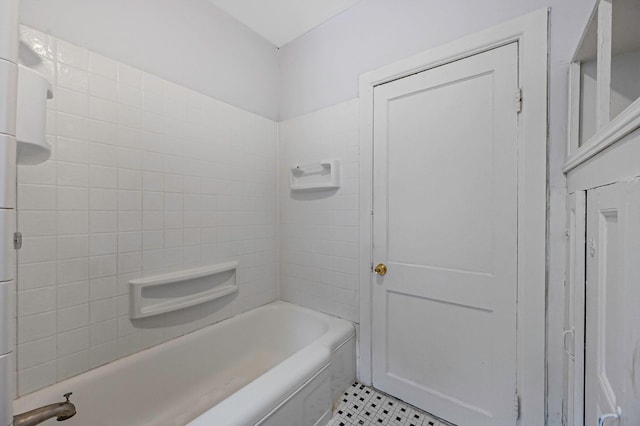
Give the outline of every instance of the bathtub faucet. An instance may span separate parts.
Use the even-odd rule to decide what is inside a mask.
[[[76,413],[76,409],[73,403],[69,402],[69,398],[72,394],[72,392],[64,394],[66,401],[47,405],[39,408],[34,409],[24,413],[14,416],[13,421],[13,426],[32,426],[37,425],[53,417],[57,417],[57,421],[63,421],[73,417]]]

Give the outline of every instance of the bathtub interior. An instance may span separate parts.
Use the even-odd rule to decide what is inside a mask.
[[[135,425],[184,425],[279,364],[326,334],[330,327],[327,316],[282,302],[277,302],[245,313],[141,352],[28,395],[15,401],[14,412],[18,413],[59,400],[63,393],[73,391],[72,401],[78,406],[78,415],[64,423],[70,426],[95,424],[95,418],[100,418],[100,425],[130,424]],[[59,424],[53,419],[44,424]],[[83,415],[83,410],[88,410],[91,414]],[[349,377],[345,387],[354,379]],[[355,376],[355,353],[353,359]]]

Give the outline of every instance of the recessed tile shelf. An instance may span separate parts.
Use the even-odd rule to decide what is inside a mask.
[[[147,317],[173,311],[208,302],[238,291],[236,279],[237,261],[214,265],[189,269],[147,277],[140,278],[129,281],[130,289],[130,318],[135,319]]]
[[[310,191],[336,189],[340,188],[340,160],[331,160],[317,163],[298,165],[290,169],[290,189],[293,191]]]

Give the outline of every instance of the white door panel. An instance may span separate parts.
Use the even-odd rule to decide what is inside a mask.
[[[585,425],[597,424],[599,418],[608,414],[623,413],[619,420],[610,415],[605,424],[609,426],[640,425],[640,374],[636,373],[640,367],[640,316],[638,312],[640,304],[640,261],[640,184],[618,183],[589,191],[587,198],[587,260],[585,386]]]
[[[373,380],[375,386],[459,425],[505,425],[517,423],[513,404],[516,387],[517,201],[517,117],[515,95],[518,86],[517,47],[515,43],[376,87],[374,91],[374,197],[373,242],[374,262],[388,265],[388,274],[373,278]]]

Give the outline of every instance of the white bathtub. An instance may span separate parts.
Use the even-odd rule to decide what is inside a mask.
[[[73,392],[72,399],[79,414],[62,424],[53,419],[43,424],[74,426],[164,426],[189,424],[193,426],[304,425],[323,425],[330,419],[332,404],[355,378],[355,331],[352,323],[284,302],[274,302],[64,381],[20,398],[14,401],[14,412],[19,413],[50,403],[62,400],[62,393]]]

